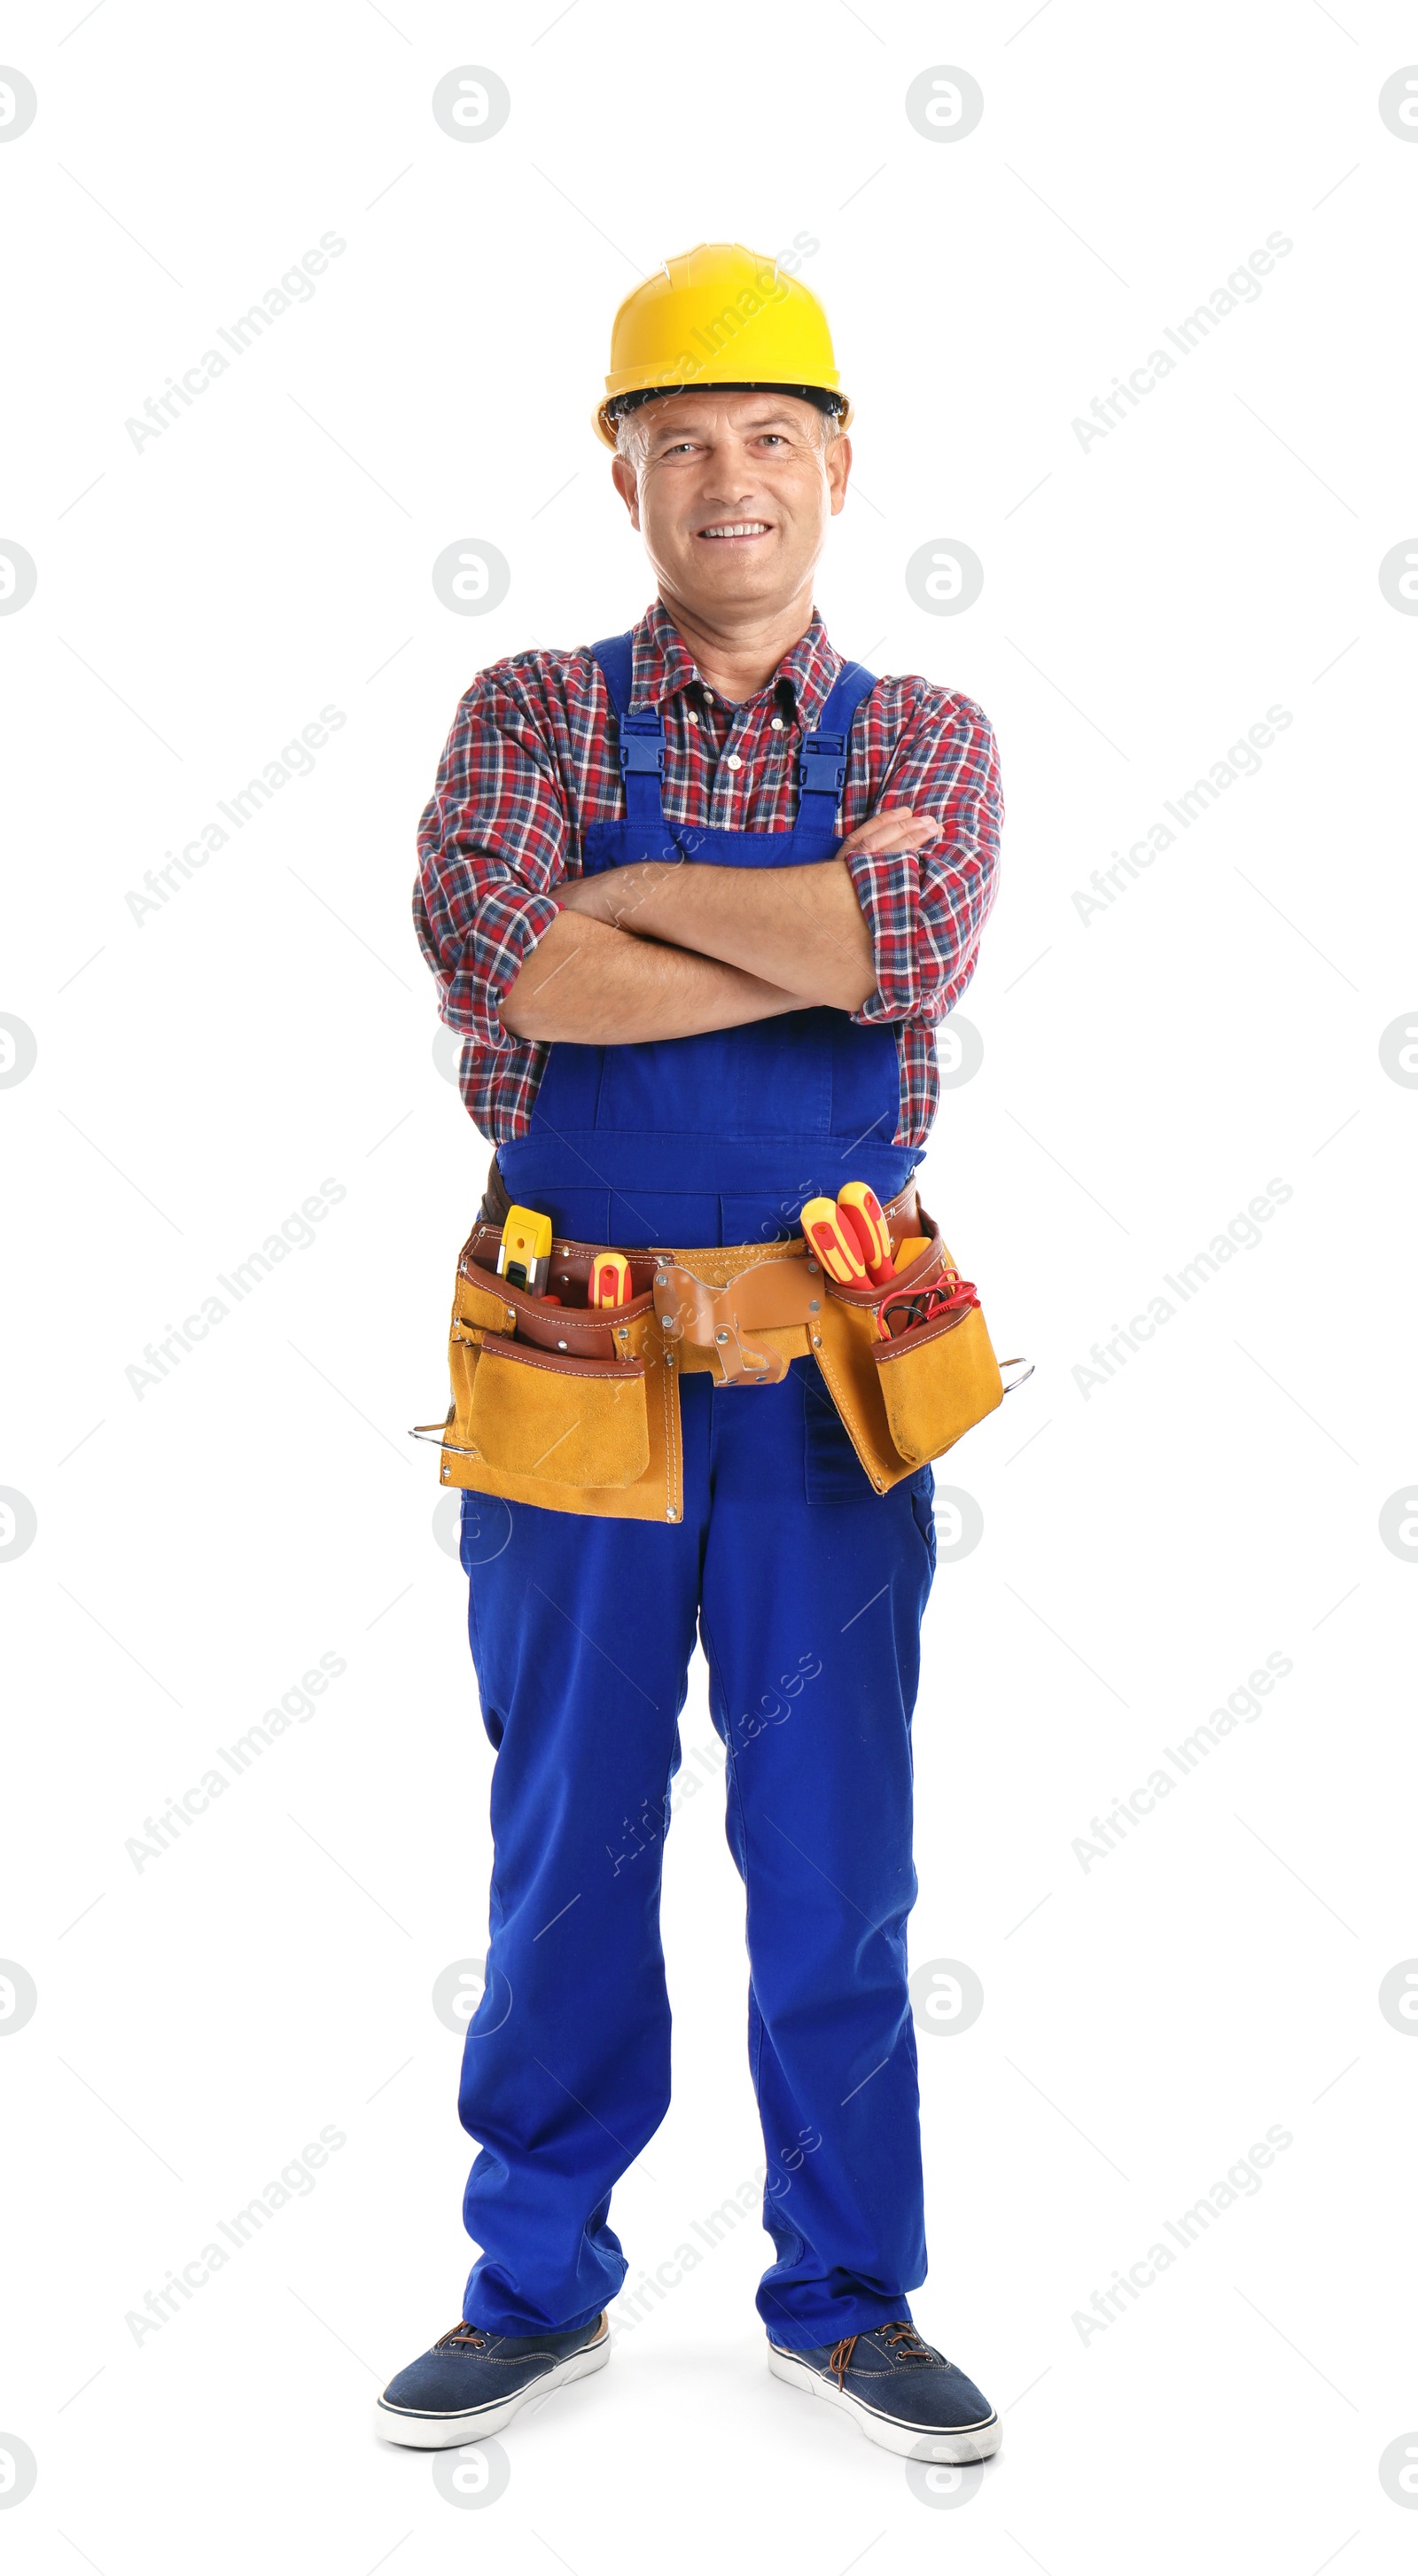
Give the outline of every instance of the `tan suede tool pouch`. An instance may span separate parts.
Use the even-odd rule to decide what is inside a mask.
[[[606,1361],[559,1355],[490,1333],[484,1335],[472,1386],[468,1420],[471,1444],[487,1465],[581,1487],[627,1487],[643,1475],[650,1461],[644,1369],[642,1360]]]
[[[638,1293],[621,1309],[551,1308],[500,1279],[477,1255],[496,1261],[496,1229],[485,1244],[476,1229],[459,1263],[449,1348],[453,1406],[443,1432],[442,1483],[574,1513],[664,1521],[681,1518],[682,1490],[678,1389],[674,1359],[664,1346],[647,1283],[655,1265],[653,1254],[632,1256],[632,1283]]]
[[[1003,1400],[1005,1388],[980,1307],[974,1306],[917,1327],[897,1339],[877,1342],[872,1353],[894,1447],[915,1469],[938,1457]]]
[[[881,1288],[847,1289],[829,1283],[816,1355],[834,1401],[873,1485],[883,1492],[941,1454],[1003,1400],[1005,1389],[979,1307],[914,1328],[895,1341],[878,1339],[876,1311],[885,1300]],[[905,1297],[937,1284],[954,1265],[934,1220],[921,1208],[913,1230],[930,1237],[929,1248],[898,1274],[889,1291],[890,1298]]]

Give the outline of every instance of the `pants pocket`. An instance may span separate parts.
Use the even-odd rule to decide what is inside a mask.
[[[862,1501],[874,1492],[815,1359],[793,1363],[792,1374],[802,1379],[805,1499],[809,1506]]]
[[[937,1569],[937,1540],[934,1516],[934,1478],[932,1469],[926,1465],[911,1480],[909,1489],[912,1512],[928,1556],[932,1581]]]

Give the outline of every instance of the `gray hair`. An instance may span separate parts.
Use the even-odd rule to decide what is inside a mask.
[[[648,403],[642,403],[617,415],[615,422],[617,454],[627,459],[637,473],[645,458],[649,440]],[[824,455],[843,434],[841,413],[815,407],[821,425],[820,442]]]

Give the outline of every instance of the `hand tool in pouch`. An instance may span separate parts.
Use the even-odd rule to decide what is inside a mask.
[[[552,1240],[551,1217],[514,1204],[509,1210],[503,1226],[497,1257],[497,1274],[532,1295],[542,1294],[548,1271]]]
[[[876,1286],[896,1275],[889,1224],[877,1196],[867,1183],[849,1181],[838,1193],[836,1202],[840,1221],[845,1230],[855,1236],[864,1261],[867,1279]]]
[[[588,1304],[594,1308],[617,1308],[630,1302],[633,1294],[631,1270],[628,1260],[614,1250],[597,1253],[592,1267],[588,1290]]]
[[[866,1259],[854,1224],[850,1224],[836,1203],[823,1195],[807,1200],[798,1219],[804,1237],[811,1246],[828,1277],[843,1286],[859,1288],[869,1284]]]

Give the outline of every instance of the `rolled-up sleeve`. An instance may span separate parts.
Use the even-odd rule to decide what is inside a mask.
[[[930,1028],[946,1017],[974,972],[981,933],[995,897],[1003,810],[996,743],[988,720],[974,702],[921,685],[921,705],[900,737],[873,808],[903,805],[940,823],[939,837],[917,853],[880,855],[848,852],[846,858],[859,903],[871,929],[878,988],[852,1017],[864,1023],[891,1022]]]
[[[419,869],[412,906],[419,945],[438,986],[440,1015],[447,1025],[471,1038],[477,1050],[495,1052],[521,1044],[501,1024],[500,1007],[530,953],[561,909],[552,890],[565,877],[569,830],[566,803],[546,746],[517,690],[498,674],[486,674],[469,690],[460,705],[418,833]]]

